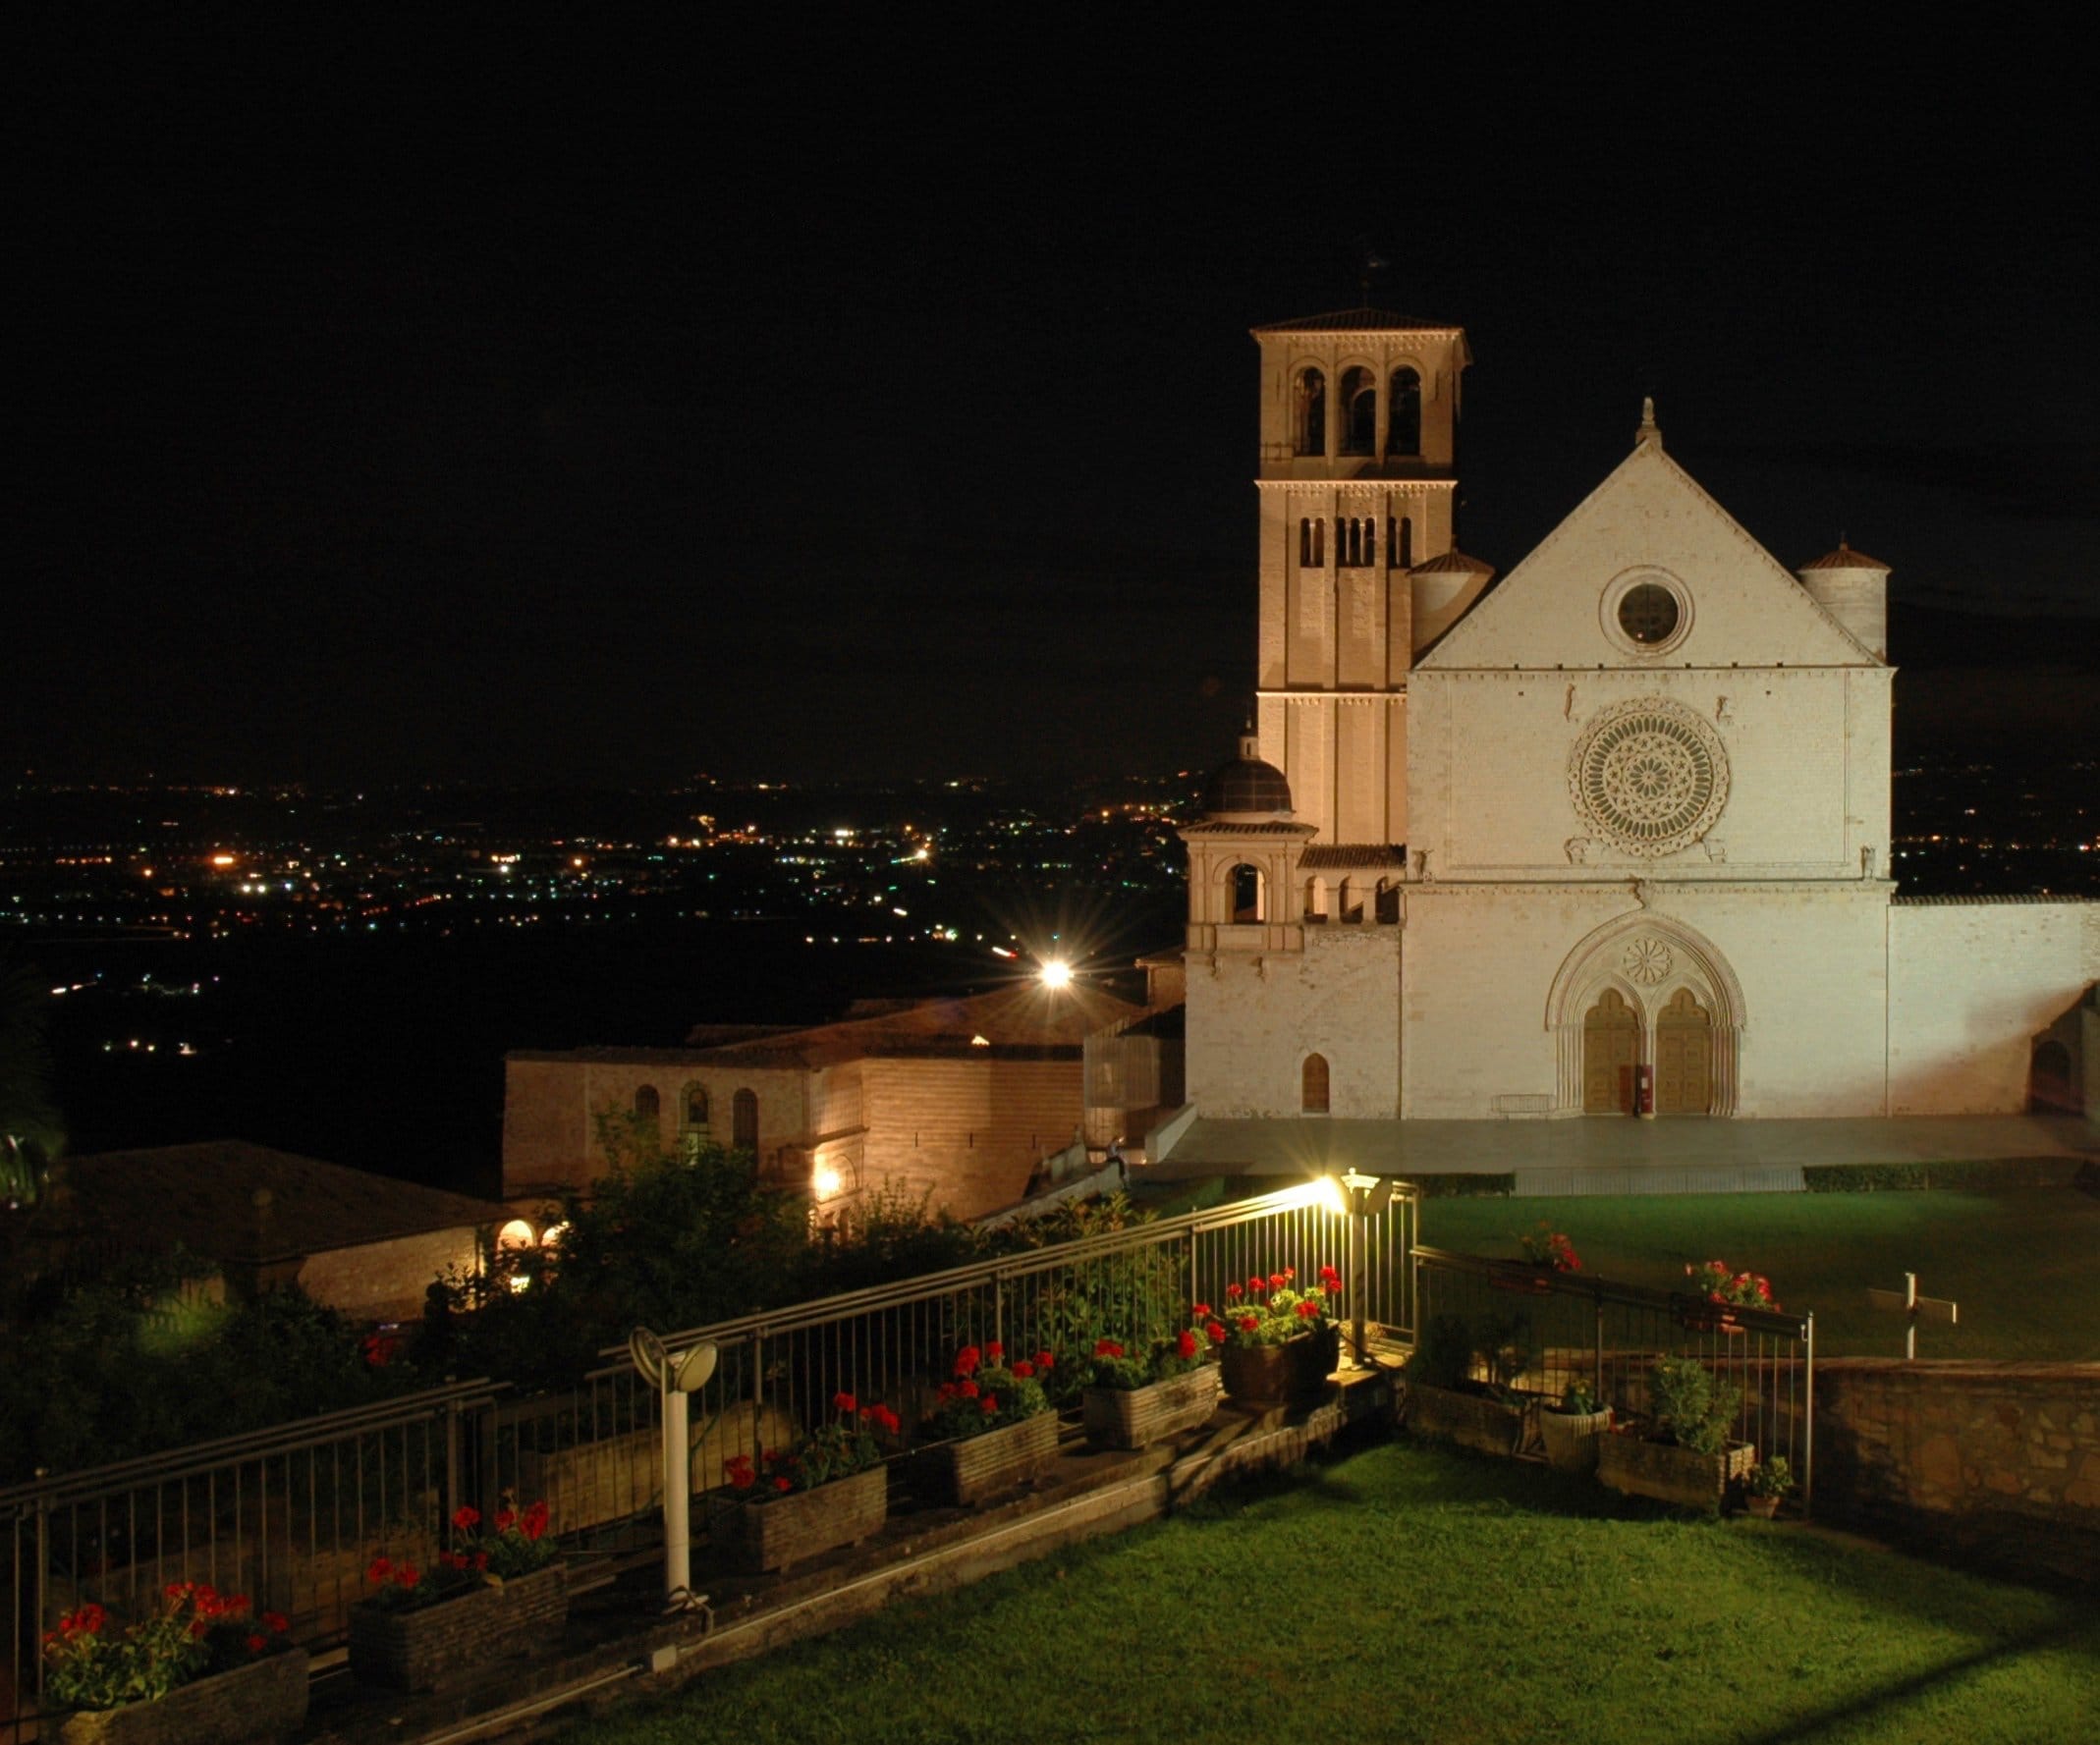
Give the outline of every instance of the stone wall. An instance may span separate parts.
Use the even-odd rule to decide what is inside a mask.
[[[1918,1540],[2021,1573],[2038,1572],[2100,1586],[2100,1362],[2053,1364],[1848,1358],[1816,1365],[1815,1515]]]

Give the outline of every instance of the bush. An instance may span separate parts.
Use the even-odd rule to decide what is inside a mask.
[[[1657,1359],[1650,1376],[1650,1397],[1656,1428],[1671,1442],[1695,1453],[1720,1453],[1730,1442],[1741,1403],[1741,1391],[1732,1383],[1717,1380],[1697,1359],[1686,1356],[1667,1356]]]

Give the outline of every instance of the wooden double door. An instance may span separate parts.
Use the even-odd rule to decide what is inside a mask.
[[[1703,1115],[1711,1113],[1713,1088],[1711,1017],[1689,989],[1679,989],[1655,1015],[1652,1057],[1654,1107],[1658,1115]],[[1606,988],[1584,1017],[1583,1058],[1584,1109],[1585,1114],[1636,1114],[1636,1093],[1644,1042],[1641,1016],[1618,990]]]

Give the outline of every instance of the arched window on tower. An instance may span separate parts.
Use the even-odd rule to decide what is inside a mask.
[[[1318,369],[1309,367],[1299,373],[1295,386],[1296,453],[1301,457],[1319,457],[1325,454],[1326,398],[1324,373]]]
[[[1312,521],[1312,547],[1311,564],[1317,568],[1324,568],[1326,562],[1325,553],[1325,518],[1314,518]]]
[[[644,1084],[637,1087],[634,1095],[633,1110],[636,1125],[653,1134],[658,1130],[660,1118],[660,1096],[656,1087],[650,1084]]]
[[[1386,453],[1390,457],[1414,457],[1421,452],[1421,398],[1419,373],[1410,367],[1403,366],[1393,372],[1391,379]]]
[[[1337,522],[1338,565],[1342,567],[1358,566],[1362,561],[1362,522],[1357,517]]]
[[[1368,368],[1352,367],[1341,377],[1342,438],[1340,452],[1346,456],[1372,456],[1375,452],[1376,428],[1376,396],[1375,379]]]
[[[1259,869],[1246,863],[1238,863],[1231,869],[1231,918],[1234,923],[1256,923],[1265,919],[1263,908],[1263,883]]]
[[[1395,568],[1411,568],[1413,555],[1411,518],[1405,516],[1388,519],[1388,551],[1390,564]]]
[[[758,1101],[754,1092],[747,1088],[741,1088],[734,1093],[732,1101],[732,1144],[737,1149],[757,1153],[759,1142]]]
[[[1305,1058],[1301,1070],[1301,1113],[1309,1115],[1327,1115],[1330,1108],[1330,1067],[1324,1056],[1314,1053]]]
[[[1300,567],[1311,567],[1314,562],[1314,523],[1310,518],[1301,518],[1299,525],[1299,561]]]

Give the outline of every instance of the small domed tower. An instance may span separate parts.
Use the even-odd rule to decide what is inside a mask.
[[[1887,581],[1891,567],[1864,554],[1851,550],[1842,537],[1839,549],[1802,567],[1796,573],[1805,589],[1835,620],[1878,660],[1887,661]]]
[[[1188,949],[1196,953],[1291,949],[1302,944],[1299,908],[1293,899],[1299,856],[1315,831],[1295,821],[1290,787],[1282,772],[1259,756],[1257,736],[1250,726],[1241,736],[1238,756],[1212,773],[1202,792],[1203,820],[1179,831],[1188,850],[1189,904]]]

